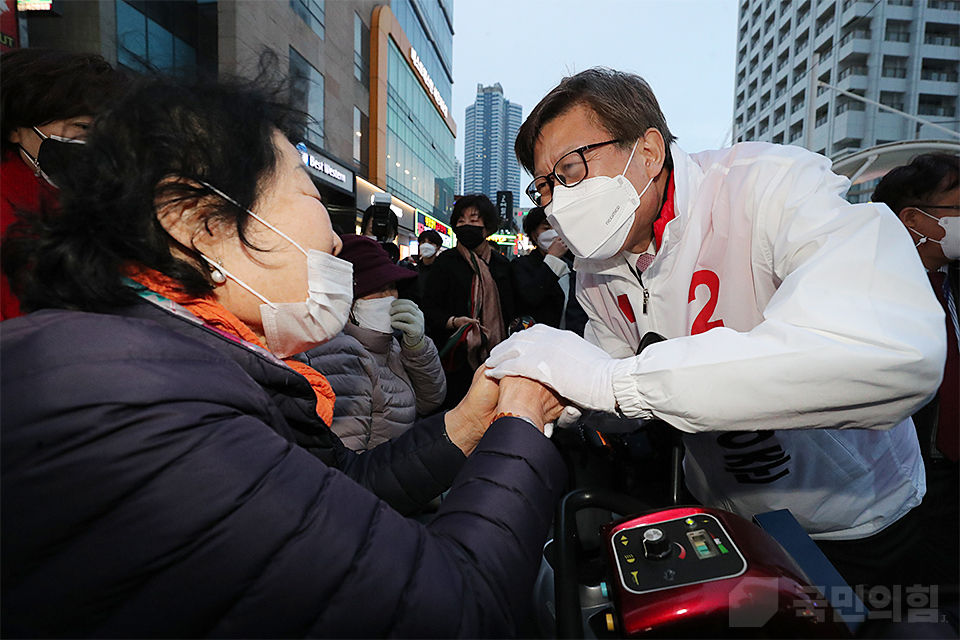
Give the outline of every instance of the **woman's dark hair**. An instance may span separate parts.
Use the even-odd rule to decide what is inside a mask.
[[[501,222],[495,206],[485,194],[471,194],[462,196],[456,201],[450,218],[451,226],[455,228],[463,214],[471,208],[476,208],[481,216],[484,224],[484,227],[488,234],[496,232],[500,227]]]
[[[16,144],[8,140],[14,129],[45,125],[51,122],[83,116],[94,116],[124,87],[126,76],[114,69],[99,55],[77,54],[51,49],[19,49],[3,53],[0,60],[0,142],[4,151],[16,149]]]
[[[943,193],[957,187],[960,182],[960,156],[944,153],[933,153],[917,156],[908,164],[892,169],[879,182],[872,196],[871,201],[887,204],[897,216],[904,208],[923,204],[925,199],[938,193]]]
[[[442,239],[439,233],[433,229],[426,229],[418,235],[418,243],[422,244],[426,242],[432,243],[438,247],[442,247],[443,244]]]
[[[534,233],[546,220],[546,214],[542,207],[534,207],[528,212],[523,221],[523,230],[526,235],[532,239]]]
[[[671,143],[676,139],[670,132],[663,114],[652,90],[646,81],[638,75],[600,67],[595,67],[565,78],[539,102],[519,129],[515,144],[515,152],[520,163],[528,173],[535,176],[534,161],[534,147],[544,126],[577,106],[583,105],[589,107],[596,115],[597,123],[615,139],[620,140],[620,147],[629,150],[637,139],[649,129],[654,128],[660,132],[666,144],[666,168],[672,168]]]
[[[234,226],[240,240],[256,250],[246,237],[247,209],[253,208],[264,182],[275,170],[278,158],[273,135],[278,130],[288,135],[302,129],[302,115],[289,108],[281,98],[281,85],[266,80],[213,83],[155,77],[138,80],[128,93],[96,119],[83,152],[83,161],[71,166],[61,185],[61,214],[37,223],[40,229],[4,243],[4,270],[16,284],[22,306],[31,310],[50,306],[102,312],[133,301],[137,297],[123,281],[125,269],[136,263],[174,279],[187,295],[200,296],[214,289],[207,269],[171,253],[171,238],[157,219],[157,211],[168,205],[201,204],[205,225],[224,224]],[[239,207],[217,195],[204,184],[212,185],[235,200]],[[198,257],[192,247],[181,247],[188,254]]]

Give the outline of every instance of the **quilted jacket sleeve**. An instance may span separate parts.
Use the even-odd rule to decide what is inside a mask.
[[[88,340],[16,341],[16,326],[3,333],[2,434],[2,616],[5,633],[51,636],[256,637],[500,637],[513,635],[524,614],[539,555],[564,478],[564,467],[553,445],[525,422],[506,417],[493,425],[464,466],[435,521],[428,527],[403,517],[354,481],[276,433],[270,424],[278,417],[271,401],[236,364],[190,340],[116,322],[101,334],[96,326],[74,326],[68,335],[84,334]]]
[[[401,346],[400,358],[404,368],[411,381],[416,399],[416,409],[418,414],[428,414],[441,405],[446,395],[447,388],[446,379],[435,344],[429,337],[425,337],[422,346],[416,350],[410,350]]]

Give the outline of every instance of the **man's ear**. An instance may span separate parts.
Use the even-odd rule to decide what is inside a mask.
[[[665,163],[666,153],[666,145],[663,137],[660,131],[652,127],[645,132],[638,145],[637,154],[647,166],[648,174],[655,175],[659,173]]]
[[[919,211],[914,207],[905,207],[898,212],[898,217],[907,228],[916,231],[917,222],[920,215]]]

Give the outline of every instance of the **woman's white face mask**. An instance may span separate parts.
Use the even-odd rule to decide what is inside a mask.
[[[359,299],[354,302],[352,316],[357,325],[363,328],[386,334],[392,334],[390,311],[392,303],[397,299],[394,295],[376,298]]]
[[[201,254],[203,260],[261,300],[260,311],[265,336],[269,350],[280,358],[285,358],[308,350],[329,340],[341,331],[347,319],[353,299],[353,266],[350,262],[317,250],[306,250],[284,233],[253,212],[247,209],[249,215],[296,247],[305,256],[308,279],[308,297],[304,302],[290,303],[273,303],[219,264]],[[236,201],[207,183],[210,189],[239,207]]]

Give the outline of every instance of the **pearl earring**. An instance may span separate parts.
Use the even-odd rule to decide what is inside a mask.
[[[211,267],[210,277],[213,282],[218,285],[223,285],[226,281],[226,277],[223,272],[219,269],[215,267]]]

